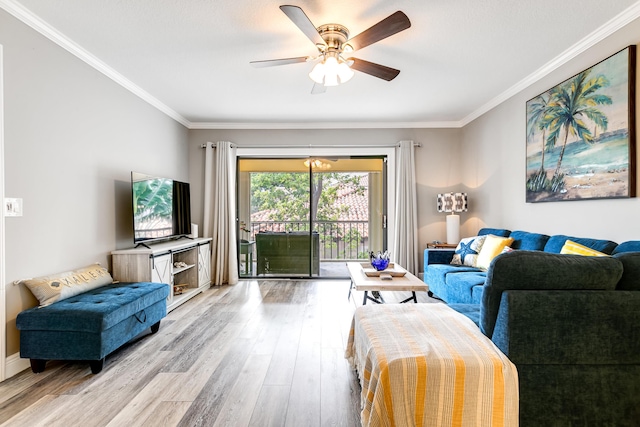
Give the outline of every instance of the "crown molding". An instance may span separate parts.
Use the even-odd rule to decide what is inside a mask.
[[[459,121],[422,122],[354,123],[230,123],[218,123],[192,122],[188,129],[352,129],[375,128],[462,128],[476,119],[543,78],[579,55],[640,17],[640,0],[609,21],[528,76],[477,109]]]
[[[82,60],[143,100],[189,129],[366,129],[389,128],[461,128],[499,105],[557,69],[636,19],[640,18],[640,0],[528,76],[460,120],[454,121],[416,122],[330,122],[316,123],[312,122],[288,123],[254,122],[192,122],[160,101],[55,29],[14,0],[0,0],[0,7],[10,14]]]
[[[640,0],[634,4],[572,46],[527,77],[494,98],[461,120],[462,126],[465,126],[471,122],[507,100],[562,66],[568,62],[633,21],[640,17]]]
[[[23,6],[12,0],[0,0],[0,7],[13,16],[83,61],[129,91],[165,114],[188,128],[190,124],[188,120],[153,96],[135,84],[118,72],[55,29]]]
[[[380,129],[403,128],[458,128],[462,127],[462,123],[458,121],[442,121],[438,122],[310,122],[288,123],[264,122],[191,122],[188,128],[193,129],[272,129],[276,130],[289,129]]]

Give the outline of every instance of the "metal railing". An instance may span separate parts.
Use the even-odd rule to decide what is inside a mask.
[[[319,233],[320,243],[320,260],[326,260],[369,259],[369,229],[367,221],[315,221],[313,231]],[[240,239],[255,240],[255,234],[262,232],[309,232],[309,221],[262,221],[260,222],[252,222],[248,227],[248,232],[240,231]]]

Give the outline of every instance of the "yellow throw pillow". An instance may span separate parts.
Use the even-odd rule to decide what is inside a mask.
[[[94,264],[89,266],[75,270],[20,281],[26,285],[38,300],[41,306],[46,306],[56,302],[87,291],[92,289],[110,284],[114,281],[106,268],[102,267],[98,264]]]
[[[560,252],[562,254],[570,254],[588,256],[608,256],[607,254],[600,252],[570,240],[566,240],[566,241],[562,248]]]
[[[481,249],[476,262],[477,267],[485,270],[488,269],[491,262],[497,255],[501,254],[505,247],[511,245],[514,239],[510,237],[500,237],[493,235],[488,235]]]

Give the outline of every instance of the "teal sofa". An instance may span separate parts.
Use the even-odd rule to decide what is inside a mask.
[[[519,378],[520,404],[520,426],[638,426],[640,416],[640,242],[632,241],[618,245],[608,241],[574,238],[570,239],[613,255],[608,257],[592,257],[558,254],[568,236],[531,236],[535,233],[515,232],[516,236],[535,237],[544,250],[531,250],[530,240],[513,241],[521,249],[496,256],[485,273],[462,265],[459,272],[446,275],[462,275],[456,282],[445,276],[444,285],[458,284],[458,292],[438,290],[447,300],[451,308],[470,318],[517,367]],[[437,276],[425,273],[425,282]],[[487,234],[497,234],[498,230],[493,229]],[[481,279],[475,286],[472,281]],[[439,257],[446,257],[441,250]]]

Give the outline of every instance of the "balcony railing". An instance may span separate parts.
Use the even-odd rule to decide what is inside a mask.
[[[369,250],[369,229],[367,221],[315,221],[313,231],[319,233],[320,243],[320,260],[345,260],[368,259]],[[309,221],[262,221],[260,222],[252,222],[249,226],[249,232],[240,232],[241,239],[255,240],[255,234],[262,232],[309,232]]]

